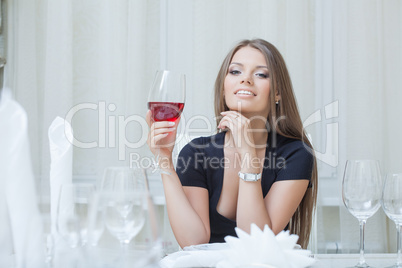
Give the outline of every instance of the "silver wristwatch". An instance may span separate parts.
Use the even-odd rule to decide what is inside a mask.
[[[238,175],[243,181],[247,181],[248,182],[253,181],[257,181],[261,179],[261,173],[256,174],[252,173],[245,173],[239,172]]]

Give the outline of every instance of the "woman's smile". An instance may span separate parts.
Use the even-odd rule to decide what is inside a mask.
[[[246,96],[253,97],[257,95],[251,90],[247,89],[240,89],[236,91],[235,94],[236,95],[240,97],[246,97],[244,96],[248,97]]]

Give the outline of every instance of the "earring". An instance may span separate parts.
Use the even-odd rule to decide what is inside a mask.
[[[279,100],[276,100],[276,105],[280,104],[279,103]]]

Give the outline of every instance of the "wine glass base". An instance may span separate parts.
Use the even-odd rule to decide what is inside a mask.
[[[152,166],[152,174],[159,172],[161,174],[171,175],[171,173],[166,171],[162,170],[159,165],[154,163]]]
[[[363,262],[365,263],[359,263],[354,266],[348,267],[346,268],[375,268],[371,266],[370,267],[367,263]]]

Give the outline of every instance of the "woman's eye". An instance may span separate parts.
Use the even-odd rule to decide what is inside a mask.
[[[255,75],[261,78],[267,78],[270,76],[268,74],[262,73],[258,73]]]
[[[240,71],[236,70],[232,70],[228,72],[233,75],[237,75],[240,74]]]

